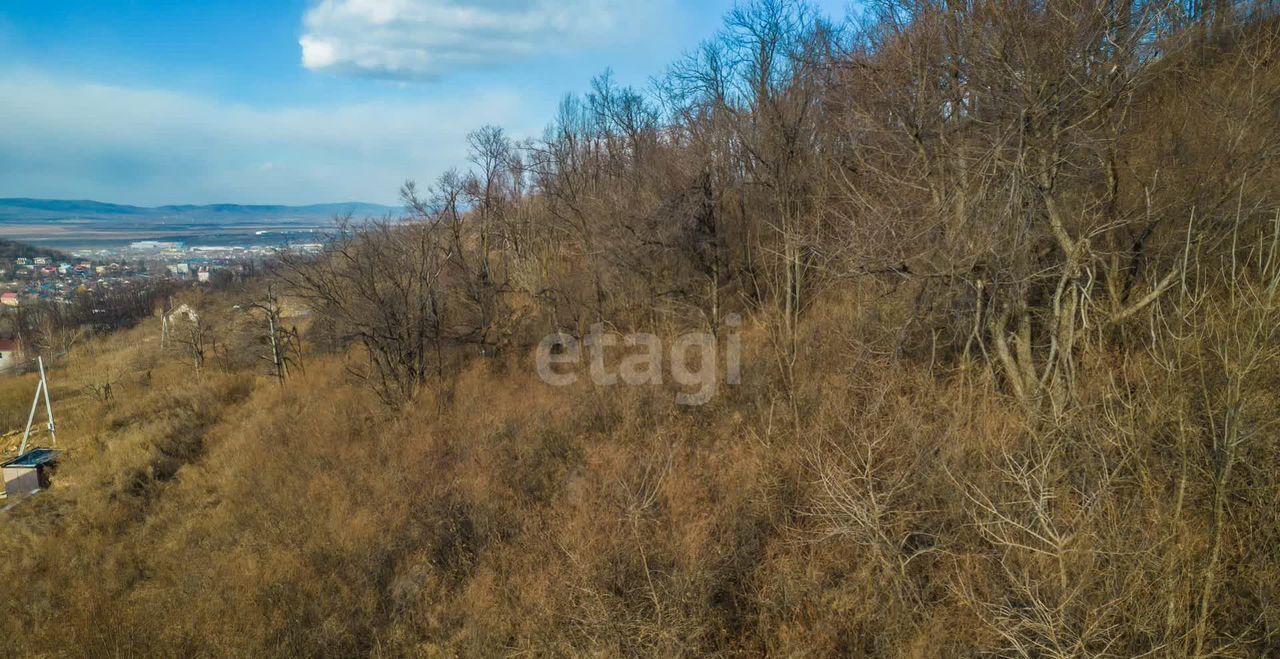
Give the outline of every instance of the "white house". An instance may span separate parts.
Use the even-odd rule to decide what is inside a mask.
[[[0,372],[7,372],[24,362],[24,357],[20,341],[13,339],[0,339]]]

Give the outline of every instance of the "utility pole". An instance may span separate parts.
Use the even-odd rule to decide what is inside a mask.
[[[42,395],[45,404],[47,417],[47,425],[54,447],[56,443],[55,421],[42,357],[38,356],[37,360],[40,379],[37,386],[22,442],[19,451],[19,455],[25,454],[33,423]]]

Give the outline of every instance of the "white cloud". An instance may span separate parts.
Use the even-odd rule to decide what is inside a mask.
[[[668,0],[475,0],[320,0],[304,16],[305,33],[300,39],[303,64],[307,69],[373,77],[403,79],[432,77],[460,69],[487,67],[548,53],[574,51],[596,47],[637,36],[657,17],[670,9]]]
[[[449,167],[464,164],[466,132],[486,123],[505,125],[517,133],[531,133],[525,99],[511,92],[491,91],[423,101],[383,100],[341,105],[301,105],[277,108],[258,108],[172,91],[93,84],[30,73],[0,71],[0,197],[94,198],[106,201],[143,204],[232,202],[251,203],[301,203],[351,200],[394,203],[399,185],[407,178],[427,181]]]

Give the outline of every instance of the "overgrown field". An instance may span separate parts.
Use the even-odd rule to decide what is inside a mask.
[[[1277,361],[1272,353],[1238,384],[1229,364],[1196,353],[1195,371],[1173,374],[1153,356],[1091,352],[1082,365],[1080,406],[1065,417],[1032,419],[983,369],[943,369],[827,347],[810,351],[801,371],[801,419],[793,425],[779,409],[762,332],[745,328],[744,382],[699,408],[677,406],[670,387],[552,387],[536,379],[529,354],[475,364],[423,392],[412,407],[392,415],[344,369],[344,356],[314,356],[283,386],[261,375],[208,368],[197,376],[185,361],[155,358],[159,328],[152,322],[97,349],[95,357],[126,360],[133,370],[107,403],[81,395],[61,423],[67,457],[53,488],[0,517],[4,603],[0,623],[10,655],[331,655],[676,654],[954,656],[1027,650],[1031,656],[1132,655],[1160,647],[1182,656],[1203,628],[1208,652],[1254,656],[1274,651],[1280,639],[1280,550]],[[836,305],[814,333],[868,332],[851,305]],[[1231,474],[1222,474],[1221,443],[1237,423],[1241,433]],[[73,360],[52,374],[55,382],[73,380]]]
[[[503,656],[1280,657],[1280,95],[1280,26],[1270,5],[1223,2],[866,2],[859,20],[835,26],[802,1],[759,0],[738,5],[717,34],[658,77],[650,91],[619,87],[607,74],[564,104],[542,139],[515,141],[491,125],[468,136],[472,169],[403,188],[404,219],[347,223],[320,255],[283,255],[268,274],[231,291],[185,290],[167,306],[169,333],[162,339],[159,318],[95,340],[49,320],[25,328],[33,347],[71,346],[52,371],[65,458],[52,488],[0,515],[0,646],[12,656]],[[741,384],[724,372],[704,405],[680,405],[674,370],[659,383],[594,385],[588,371],[617,367],[626,336],[672,344],[696,331],[725,356],[741,341]],[[608,334],[618,347],[569,386],[550,386],[537,367],[539,352]],[[0,422],[21,423],[32,379],[0,382]]]

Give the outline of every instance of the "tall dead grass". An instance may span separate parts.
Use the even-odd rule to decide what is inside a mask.
[[[745,381],[702,408],[680,408],[665,387],[549,387],[537,381],[529,355],[475,363],[424,390],[413,408],[392,414],[347,375],[341,356],[309,356],[306,370],[279,387],[265,376],[205,369],[198,377],[184,361],[152,357],[150,327],[94,347],[53,375],[67,383],[101,359],[132,364],[112,401],[62,389],[67,457],[53,489],[0,516],[3,644],[10,655],[370,656],[617,655],[1072,656],[1192,655],[1221,656],[1266,654],[1280,642],[1277,596],[1277,494],[1273,360],[1257,373],[1240,423],[1248,435],[1230,478],[1222,482],[1217,389],[1169,370],[1168,353],[1091,349],[1083,363],[1077,411],[1059,418],[1029,418],[985,370],[901,358],[832,337],[880,336],[858,304],[832,304],[808,326],[799,434],[778,421],[782,399],[758,331],[746,330]],[[1210,376],[1214,367],[1207,355],[1185,353]]]

